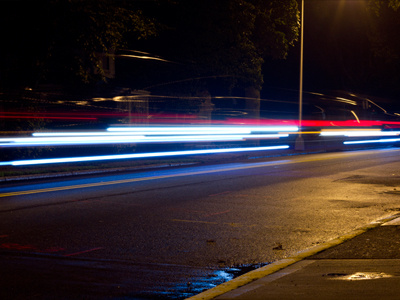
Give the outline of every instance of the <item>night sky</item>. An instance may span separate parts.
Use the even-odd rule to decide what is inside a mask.
[[[376,57],[370,35],[376,18],[371,16],[371,12],[366,10],[366,0],[326,0],[322,1],[314,0],[305,0],[304,47],[304,89],[309,91],[324,90],[343,90],[396,98],[400,96],[400,91],[398,87],[399,77],[398,61],[391,61],[381,57]],[[265,65],[265,85],[280,86],[294,88],[298,88],[299,80],[300,48],[297,42],[296,46],[292,48],[286,61],[268,61]],[[400,28],[388,22],[380,27],[396,35],[400,32]]]
[[[305,0],[304,53],[304,89],[310,91],[333,90],[343,90],[392,98],[396,99],[400,97],[400,57],[396,54],[400,52],[400,43],[398,38],[400,31],[400,11],[387,11],[382,14],[380,19],[367,10],[367,0]],[[190,62],[175,54],[188,42],[184,38],[173,43],[161,32],[159,36],[147,40],[128,42],[129,49],[149,52],[174,62],[170,64],[157,62],[120,60],[117,71],[120,84],[138,83],[134,88],[145,88],[154,84],[193,77],[200,75]],[[4,10],[1,25],[3,34],[9,45],[1,50],[7,50],[11,56],[3,56],[1,80],[13,72],[14,65],[19,64],[23,67],[23,73],[28,75],[30,71],[25,66],[38,65],[35,61],[28,62],[30,54],[40,51],[48,37],[56,35],[61,41],[65,35],[53,33],[50,25],[46,27],[48,31],[32,30],[33,25],[45,21],[45,12],[40,8],[41,15],[34,15],[35,5],[31,6],[14,5],[13,15]],[[300,56],[299,41],[290,49],[286,60],[266,58],[263,67],[264,82],[263,91],[270,86],[298,89]],[[177,11],[159,11],[155,13],[151,4],[145,12],[170,24],[181,17]],[[65,28],[72,28],[76,22],[71,18],[64,22]],[[21,70],[17,70],[14,75],[18,81],[23,77]],[[21,28],[18,35],[13,34],[15,28]],[[59,65],[65,65],[65,60],[58,60]],[[139,3],[156,3],[152,1],[138,1]],[[196,33],[187,32],[189,37]],[[378,35],[382,40],[375,40]]]
[[[391,10],[384,11],[380,18],[376,17],[372,11],[367,9],[368,0],[305,0],[304,49],[304,90],[311,91],[324,91],[339,90],[396,99],[400,97],[400,57],[390,57],[390,54],[386,53],[373,36],[374,30],[379,29],[378,33],[390,40],[389,46],[393,51],[400,50],[400,46],[395,43],[400,32],[399,11],[395,12]],[[266,58],[263,67],[264,82],[263,91],[267,90],[270,86],[294,89],[299,89],[300,44],[298,40],[290,50],[286,59],[274,59]],[[148,63],[156,69],[146,76],[154,75],[154,79],[169,70],[181,70],[182,64],[179,58],[173,56],[175,50],[179,49],[179,43],[165,47],[169,43],[162,40],[163,35],[157,38],[161,43],[154,42],[149,48],[145,41],[141,50],[148,51],[173,60],[177,59],[178,65],[171,65]],[[189,72],[186,77],[196,77],[195,73],[190,73],[190,63],[184,66]],[[158,78],[157,80],[162,81],[166,79]],[[173,73],[169,78],[173,78]]]

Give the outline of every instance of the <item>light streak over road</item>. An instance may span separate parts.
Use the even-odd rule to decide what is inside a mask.
[[[210,134],[233,133],[240,133],[263,132],[281,132],[285,131],[287,132],[298,131],[298,126],[249,126],[243,125],[241,126],[194,126],[182,127],[178,126],[174,127],[142,127],[138,126],[134,127],[111,127],[107,128],[107,131],[116,132],[137,132],[141,134],[159,134],[166,133],[171,135],[176,134],[202,134],[206,133]]]
[[[0,139],[0,147],[21,147],[44,146],[82,145],[120,144],[133,143],[155,143],[196,142],[204,142],[243,141],[247,139],[271,139],[284,137],[288,137],[288,134],[277,134],[253,135],[247,134],[249,135],[216,135],[176,136],[156,137],[134,136],[110,136],[88,137],[63,137],[41,138],[24,138]]]
[[[352,141],[345,141],[344,144],[347,145],[361,144],[376,143],[391,143],[400,142],[400,138],[395,138],[397,139],[386,139],[370,140]]]
[[[219,168],[220,167],[213,167],[213,169],[209,169],[197,171],[177,173],[167,174],[168,175],[151,176],[136,178],[117,180],[106,181],[75,185],[55,187],[49,188],[39,189],[20,191],[1,193],[0,197],[6,197],[24,195],[34,194],[48,192],[55,192],[67,190],[96,187],[112,185],[121,184],[144,181],[185,176],[197,175],[213,173],[246,169],[256,168],[286,164],[296,163],[296,161],[283,160],[281,161],[269,162],[257,163],[242,165],[242,164],[231,166]]]
[[[319,134],[322,136],[337,136],[356,137],[361,137],[388,136],[396,136],[400,135],[400,131],[382,131],[378,129],[376,130],[352,130],[324,131],[324,130]]]
[[[208,174],[222,172],[241,170],[268,167],[273,167],[281,165],[286,165],[330,160],[340,158],[344,156],[348,157],[365,155],[369,155],[377,150],[372,151],[356,152],[328,155],[313,157],[298,157],[294,159],[281,160],[277,161],[238,164],[224,165],[220,167],[216,166],[198,171],[180,172],[158,175],[159,176],[148,176],[118,180],[113,180],[66,186],[53,187],[49,188],[38,189],[18,191],[12,191],[0,193],[0,198],[5,197],[17,196],[49,192],[56,192],[76,189],[96,187],[120,184],[153,180],[167,178],[172,178],[186,176]],[[388,151],[384,149],[379,151]]]
[[[63,163],[80,162],[98,161],[107,160],[117,160],[126,159],[143,158],[166,157],[176,156],[193,155],[206,154],[229,153],[255,151],[278,150],[288,149],[290,147],[287,145],[280,145],[278,146],[251,147],[212,149],[197,150],[177,151],[164,152],[146,153],[120,154],[121,155],[112,155],[90,156],[78,157],[56,158],[42,159],[22,160],[8,161],[4,162],[0,162],[0,166],[26,166],[30,165],[51,164]]]
[[[208,142],[243,141],[247,139],[275,139],[289,136],[287,132],[296,131],[299,129],[295,126],[190,126],[186,127],[180,126],[155,126],[147,127],[137,126],[135,127],[110,127],[104,132],[99,131],[89,132],[36,132],[31,135],[34,137],[22,137],[0,138],[0,147],[20,147],[43,146],[82,145],[141,143],[159,143],[202,142]],[[281,131],[285,133],[278,133]]]
[[[101,155],[97,155],[68,157],[44,158],[6,161],[0,162],[0,166],[18,166],[100,161],[105,160],[136,159],[141,158],[164,157],[205,154],[229,153],[251,151],[278,150],[289,149],[290,140],[278,146],[274,145],[259,147],[246,147],[245,141],[288,138],[292,135],[298,134],[298,126],[291,124],[286,120],[279,120],[280,124],[287,123],[286,125],[277,125],[276,120],[258,120],[259,124],[251,124],[251,120],[241,120],[246,122],[241,124],[235,123],[228,125],[173,125],[165,126],[161,125],[133,126],[110,126],[106,130],[86,131],[34,132],[31,137],[8,137],[0,138],[0,148],[43,147],[49,147],[83,145],[113,145],[171,143],[239,142],[243,144],[225,146],[215,145],[215,149],[187,150],[180,150],[168,152],[153,152]],[[320,126],[319,131],[303,131],[302,133],[318,134],[322,137],[342,136],[351,138],[358,137],[396,137],[400,136],[400,131],[390,130],[382,130],[383,126],[392,126],[396,129],[399,122],[368,121],[362,120],[354,123],[354,120],[340,121],[334,121],[304,120],[304,126]],[[354,141],[344,141],[343,145],[351,145],[373,143],[393,143],[400,142],[400,137],[391,139],[382,139]],[[345,125],[348,128],[334,129],[329,128]]]

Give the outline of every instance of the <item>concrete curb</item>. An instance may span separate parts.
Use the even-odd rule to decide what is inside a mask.
[[[399,218],[400,214],[396,214],[374,221],[367,225],[361,227],[342,236],[316,246],[297,253],[295,256],[277,261],[265,266],[247,273],[243,275],[217,286],[187,299],[188,300],[209,300],[252,282],[272,274],[289,266],[306,258],[343,243],[370,230],[378,227],[397,218]]]

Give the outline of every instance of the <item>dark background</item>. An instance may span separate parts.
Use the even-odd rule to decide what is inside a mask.
[[[65,85],[76,90],[102,91],[99,87],[127,87],[133,89],[148,89],[152,92],[173,93],[177,91],[188,94],[199,93],[206,89],[213,95],[230,95],[241,96],[249,80],[259,80],[240,75],[241,58],[235,58],[229,49],[218,54],[215,64],[222,64],[213,70],[205,68],[214,66],[209,62],[202,64],[208,47],[211,55],[215,55],[213,44],[218,42],[217,32],[230,34],[227,13],[224,9],[224,1],[191,2],[199,6],[183,5],[181,1],[160,0],[122,1],[98,1],[99,9],[93,13],[100,25],[102,17],[110,21],[108,5],[116,7],[121,3],[128,3],[128,8],[134,11],[140,10],[142,17],[154,21],[157,33],[139,29],[124,36],[124,45],[117,50],[117,55],[124,49],[143,51],[168,60],[164,62],[116,57],[116,78],[105,83],[94,76],[89,84],[73,77],[77,72],[76,60],[71,59],[71,55],[93,49],[69,42],[79,30],[92,38],[106,30],[100,26],[92,34],[76,13],[83,3],[95,3],[88,1],[72,1],[76,8],[68,15],[63,8],[68,1],[1,1],[1,21],[2,43],[0,67],[0,90],[37,88],[46,84]],[[400,73],[399,10],[395,10],[384,5],[376,12],[371,5],[376,0],[305,0],[304,49],[304,89],[309,91],[332,90],[343,90],[384,97],[397,100],[400,94],[399,81]],[[255,78],[260,71],[263,79],[262,91],[266,91],[270,86],[298,89],[300,54],[299,40],[288,48],[285,59],[267,51],[261,71],[254,69],[247,72]],[[49,55],[49,41],[57,40],[57,56]],[[207,37],[211,38],[202,50],[198,41],[207,41]],[[52,11],[49,3],[57,4],[58,11]],[[45,59],[50,63],[44,67],[40,64]],[[266,38],[270,46],[275,46]],[[282,5],[292,2],[287,0]]]

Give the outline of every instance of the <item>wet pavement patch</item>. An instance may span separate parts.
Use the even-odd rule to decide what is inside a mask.
[[[256,269],[260,268],[269,264],[271,263],[259,263],[257,264],[247,264],[241,265],[227,269],[227,270],[224,271],[232,275],[232,279],[238,277]]]
[[[156,296],[159,297],[164,296],[163,300],[164,299],[184,299],[198,294],[206,290],[238,277],[256,269],[257,269],[269,264],[270,263],[259,263],[255,264],[245,264],[227,268],[224,268],[220,270],[215,270],[212,274],[199,278],[194,277],[188,284],[177,284],[175,287],[173,292],[163,293],[157,293]]]
[[[355,273],[350,274],[340,273],[331,273],[325,274],[322,276],[335,280],[345,280],[349,281],[364,280],[372,280],[376,279],[389,278],[394,276],[392,275],[381,272],[357,272]]]
[[[245,264],[213,271],[213,272],[204,276],[200,277],[192,277],[189,281],[182,283],[178,283],[171,289],[163,291],[154,291],[154,299],[185,299],[192,296],[196,295],[204,291],[226,282],[245,274],[249,272],[262,267],[270,263],[259,263],[257,264]]]
[[[2,288],[0,292],[0,299],[27,299],[33,294],[43,299],[137,299],[185,299],[233,279],[248,272],[266,265],[266,263],[241,265],[232,267],[214,268],[151,263],[134,263],[129,261],[115,260],[104,260],[74,257],[66,257],[61,255],[42,253],[19,252],[0,249],[0,275]],[[156,277],[158,282],[153,282]]]

